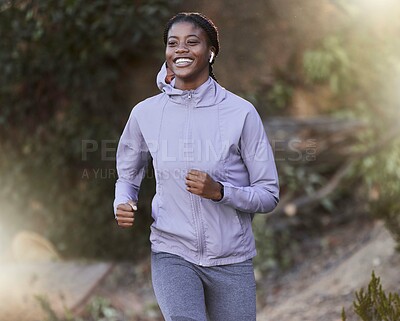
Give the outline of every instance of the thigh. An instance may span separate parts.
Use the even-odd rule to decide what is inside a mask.
[[[203,284],[200,278],[190,262],[186,261],[179,256],[163,252],[157,253],[152,252],[151,261],[152,281],[154,292],[162,313],[166,321],[207,321],[206,315]]]
[[[244,262],[213,267],[206,272],[205,298],[207,310],[211,321],[256,321],[256,286],[254,274],[254,269],[252,260],[251,259]]]

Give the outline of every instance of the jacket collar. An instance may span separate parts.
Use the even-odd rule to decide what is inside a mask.
[[[176,103],[186,105],[188,102],[189,98],[193,101],[194,107],[210,107],[220,103],[226,98],[226,90],[218,84],[215,80],[210,77],[201,85],[197,88],[193,90],[181,90],[174,87],[175,81],[176,80],[172,80],[170,84],[166,82],[167,72],[166,63],[164,62],[157,76],[157,85],[160,90],[168,95],[170,99]]]

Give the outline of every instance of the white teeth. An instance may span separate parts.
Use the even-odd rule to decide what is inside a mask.
[[[178,58],[175,63],[178,64],[183,64],[190,63],[194,60],[187,58]]]

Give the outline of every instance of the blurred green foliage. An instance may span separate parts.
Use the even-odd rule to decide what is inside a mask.
[[[127,320],[123,313],[111,306],[110,302],[106,299],[102,297],[97,296],[93,297],[90,301],[85,307],[82,317],[75,316],[72,312],[66,309],[62,315],[57,314],[51,305],[46,297],[42,296],[36,296],[36,299],[40,305],[42,309],[46,315],[46,321],[118,321]]]
[[[397,248],[400,252],[400,205],[399,201],[400,191],[400,140],[398,137],[395,143],[391,144],[385,151],[373,156],[362,159],[360,166],[360,172],[364,179],[368,193],[369,199],[369,211],[376,217],[384,220],[387,228],[391,233],[397,243]]]
[[[281,109],[281,110],[287,106],[292,96],[292,88],[287,84],[283,81],[277,81],[272,87],[268,93],[267,96],[267,101],[272,108],[276,109]]]
[[[298,249],[298,242],[292,238],[288,229],[281,229],[277,226],[273,226],[265,225],[265,218],[261,215],[255,215],[253,222],[253,229],[255,236],[257,255],[254,259],[255,267],[262,273],[267,273],[273,271],[285,270],[293,265],[294,261],[294,254]]]
[[[384,219],[388,228],[397,240],[400,247],[400,210],[398,199],[400,192],[400,142],[399,135],[391,137],[388,141],[385,137],[397,128],[400,117],[400,97],[398,89],[400,82],[400,40],[396,32],[400,26],[399,21],[388,21],[385,29],[380,25],[371,24],[362,17],[356,5],[349,6],[340,1],[348,16],[345,24],[337,32],[322,40],[318,46],[305,52],[303,58],[303,64],[307,82],[311,84],[329,84],[337,107],[334,113],[339,117],[353,118],[364,121],[367,125],[367,129],[359,133],[359,143],[354,148],[354,153],[360,153],[365,152],[369,149],[377,149],[373,153],[356,161],[351,177],[358,179],[363,187],[365,197],[356,201],[368,203],[370,212],[375,217]]]
[[[277,267],[285,267],[293,261],[295,244],[331,225],[325,222],[343,222],[341,210],[348,204],[354,209],[359,208],[361,212],[369,211],[366,216],[383,219],[400,247],[400,207],[399,203],[400,187],[400,130],[396,136],[386,139],[387,135],[397,129],[400,116],[400,95],[398,90],[400,82],[400,39],[397,34],[400,27],[399,20],[372,21],[361,14],[361,3],[338,1],[345,17],[333,32],[316,42],[314,47],[305,49],[301,54],[301,71],[296,72],[296,86],[308,88],[312,91],[313,86],[324,86],[330,89],[329,104],[334,107],[329,110],[333,117],[357,120],[366,124],[365,128],[357,132],[351,153],[347,152],[347,156],[331,155],[336,161],[324,161],[306,162],[283,161],[277,162],[281,188],[281,195],[294,199],[299,196],[309,196],[325,185],[347,159],[354,159],[353,167],[335,190],[318,204],[301,209],[292,217],[277,218],[273,216],[267,220],[267,224],[253,224],[255,233],[259,256],[256,261],[263,270],[273,270]],[[259,103],[258,96],[254,94],[253,101]],[[371,150],[366,157],[356,157]],[[291,90],[278,90],[279,94]],[[291,98],[286,93],[283,97]],[[333,219],[326,219],[330,215]]]
[[[284,79],[286,77],[282,77],[276,80],[273,84],[267,85],[261,85],[255,86],[256,90],[253,92],[241,92],[240,96],[246,99],[258,108],[258,112],[262,118],[266,118],[272,115],[284,115],[286,112],[292,99],[293,89],[292,85]]]
[[[350,70],[349,65],[350,63],[348,54],[342,43],[343,39],[337,36],[332,35],[323,40],[320,48],[313,50],[309,50],[304,53],[303,59],[304,69],[309,83],[329,82],[330,87],[333,93],[337,93],[345,91],[351,85],[351,81],[356,80],[349,74]]]
[[[10,228],[25,228],[37,231],[50,238],[64,255],[83,255],[89,257],[130,257],[147,243],[147,234],[119,230],[113,221],[112,206],[115,178],[115,163],[113,159],[118,138],[132,106],[126,106],[119,87],[131,64],[161,52],[163,27],[177,1],[80,0],[32,1],[5,1],[0,8],[0,172],[1,177],[0,196],[1,211],[0,218]],[[94,151],[85,155],[85,140],[97,145],[88,145]],[[119,246],[122,242],[133,246]]]
[[[255,258],[255,264],[260,272],[267,274],[271,272],[284,271],[290,268],[300,260],[304,260],[303,253],[301,253],[301,245],[308,241],[317,239],[323,234],[325,229],[331,226],[329,216],[335,216],[336,212],[340,210],[335,201],[342,195],[338,192],[328,197],[326,197],[316,204],[311,204],[305,209],[299,209],[295,215],[286,216],[282,217],[274,214],[266,219],[261,213],[254,217],[253,226],[257,250],[257,255]],[[307,196],[313,196],[317,190],[323,187],[327,181],[327,176],[331,175],[332,168],[328,167],[327,173],[319,167],[307,166],[306,162],[278,162],[281,191],[281,195],[290,199],[294,198],[298,195]],[[314,214],[318,212],[318,216]]]

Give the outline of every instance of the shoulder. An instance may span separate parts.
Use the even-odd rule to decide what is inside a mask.
[[[166,97],[165,93],[159,93],[159,94],[149,97],[136,104],[132,109],[131,114],[131,116],[139,117],[144,113],[148,114],[150,112],[154,111],[158,111],[160,104]]]
[[[245,115],[250,114],[255,116],[259,116],[258,112],[254,105],[249,101],[232,92],[228,90],[226,90],[227,95],[226,102],[226,107],[230,109],[231,110],[239,111],[243,113]]]

